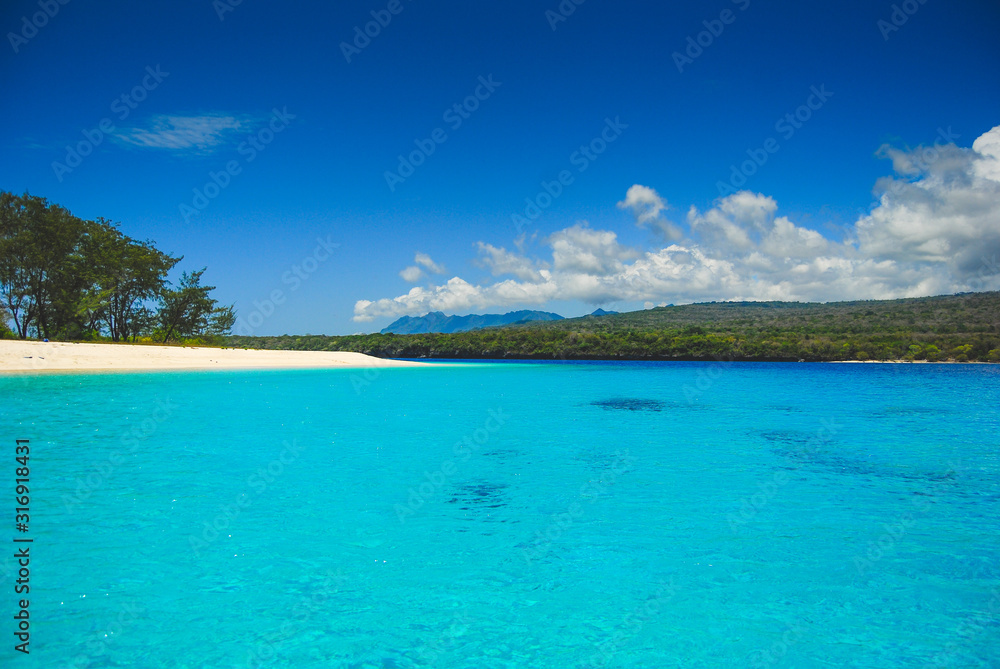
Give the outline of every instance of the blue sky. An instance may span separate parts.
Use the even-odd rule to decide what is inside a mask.
[[[204,0],[145,2],[17,1],[3,3],[0,189],[44,196],[82,217],[118,220],[124,232],[185,258],[177,270],[208,268],[205,278],[225,304],[235,301],[243,332],[345,334],[378,330],[400,315],[546,309],[573,317],[600,307],[629,310],[665,303],[737,299],[865,299],[1000,288],[1000,129],[1000,5],[994,1],[773,3],[751,0],[675,3],[645,2],[461,2],[424,0],[315,2]]]

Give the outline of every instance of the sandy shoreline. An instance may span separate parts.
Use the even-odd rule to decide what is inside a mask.
[[[312,369],[334,369],[439,366],[426,363],[383,359],[352,352],[263,350],[235,348],[226,348],[51,342],[0,340],[0,373],[105,372],[197,370]],[[948,361],[866,360],[846,360],[842,361],[826,361],[826,364],[977,364]]]
[[[20,373],[122,371],[300,369],[411,367],[426,366],[422,363],[381,359],[359,353],[345,352],[257,350],[143,345],[46,342],[11,340],[0,340],[0,373],[16,372]]]

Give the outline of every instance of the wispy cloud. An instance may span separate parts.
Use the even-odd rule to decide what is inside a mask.
[[[208,153],[228,143],[236,135],[251,131],[255,124],[251,117],[219,114],[208,114],[195,116],[169,115],[160,115],[153,117],[143,126],[134,126],[117,130],[115,136],[119,141],[137,147],[195,153]]]
[[[414,261],[417,265],[409,266],[399,272],[399,276],[409,283],[417,283],[426,276],[424,271],[421,266],[430,272],[437,274],[443,274],[447,271],[444,266],[434,262],[428,254],[420,252],[416,252]]]
[[[427,270],[436,274],[444,274],[446,271],[445,267],[434,262],[428,254],[420,252],[415,254],[415,262],[419,265],[423,265]]]
[[[664,236],[668,240],[681,239],[682,232],[663,217],[662,212],[668,209],[668,203],[653,189],[640,184],[635,184],[628,189],[625,200],[616,203],[619,209],[630,210],[636,220],[637,225],[641,227],[647,225]]]
[[[509,251],[502,247],[497,247],[481,241],[476,244],[482,258],[473,261],[478,265],[489,269],[494,276],[509,274],[526,281],[539,281],[542,277],[538,270],[548,268],[542,263],[538,263],[522,255]]]
[[[613,301],[657,303],[664,301],[681,303],[704,300],[790,300],[817,301],[890,298],[1000,289],[1000,269],[996,264],[1000,246],[1000,125],[976,139],[970,150],[951,144],[929,148],[883,150],[899,176],[883,178],[876,186],[879,198],[870,211],[853,223],[844,241],[835,241],[780,215],[777,201],[763,194],[741,191],[720,199],[705,212],[691,206],[686,218],[687,230],[678,241],[642,252],[620,245],[614,232],[577,224],[550,235],[545,241],[550,257],[546,260],[479,243],[480,265],[490,268],[497,280],[477,285],[455,276],[442,285],[416,287],[401,297],[357,301],[354,321],[435,311],[455,312],[517,305],[542,304],[551,300],[579,300],[597,305]],[[665,204],[651,188],[633,186],[619,207],[633,211],[640,224],[667,223],[661,215]]]

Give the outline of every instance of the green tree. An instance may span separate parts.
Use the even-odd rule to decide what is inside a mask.
[[[58,205],[51,205],[43,198],[28,195],[18,196],[0,192],[0,292],[17,328],[18,336],[24,339],[33,332],[42,338],[79,331],[83,322],[76,309],[84,288],[83,267],[87,261],[80,253],[79,243],[83,232],[83,222]]]
[[[89,222],[86,240],[86,254],[90,259],[88,270],[90,286],[84,303],[92,320],[96,314],[97,319],[105,324],[113,342],[135,337],[142,324],[135,323],[142,313],[146,301],[157,298],[165,289],[167,273],[181,260],[158,251],[150,242],[140,242],[127,237],[106,221]]]
[[[14,324],[19,338],[26,339],[32,316],[31,303],[29,294],[28,251],[29,238],[24,207],[20,197],[2,191],[0,195],[0,292],[7,315]]]
[[[0,339],[10,339],[16,336],[14,332],[9,328],[10,317],[9,313],[4,305],[0,304]]]
[[[214,309],[208,323],[206,334],[215,337],[223,337],[230,334],[237,319],[234,304],[226,307],[219,307]]]
[[[167,274],[181,260],[157,250],[152,242],[133,240],[119,231],[116,224],[102,219],[83,221],[68,211],[39,197],[0,192],[0,308],[5,333],[10,321],[21,339],[31,336],[67,339],[91,338],[106,334],[114,341],[133,339],[141,332],[153,332],[158,323],[165,338],[191,336],[221,336],[229,333],[236,319],[233,307],[218,307],[208,294],[215,288],[199,286],[203,270],[183,276],[178,290],[167,290]],[[162,310],[155,314],[148,307],[159,299]]]
[[[233,306],[217,308],[217,301],[209,296],[215,286],[201,286],[201,278],[207,267],[201,270],[183,274],[176,290],[166,289],[161,295],[160,325],[163,341],[199,336],[219,336],[228,334],[236,320],[235,312]]]

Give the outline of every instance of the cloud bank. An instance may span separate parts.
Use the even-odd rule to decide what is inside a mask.
[[[621,245],[614,231],[592,229],[583,222],[556,232],[543,241],[550,257],[537,258],[479,241],[479,265],[490,269],[495,281],[475,285],[457,276],[440,285],[416,287],[399,297],[357,301],[353,320],[364,322],[383,317],[424,314],[429,311],[462,312],[518,305],[540,305],[552,300],[577,300],[596,305],[613,301],[668,302],[679,303],[714,300],[767,300],[822,301],[893,298],[1000,289],[1000,125],[977,138],[970,149],[950,144],[904,149],[882,146],[878,153],[892,161],[895,176],[879,179],[874,190],[879,197],[869,213],[856,220],[843,241],[834,241],[779,214],[778,202],[764,194],[742,191],[720,199],[707,212],[691,207],[686,216],[686,232],[663,217],[667,204],[652,188],[637,184],[629,188],[618,208],[630,210],[638,224],[662,233],[664,247],[641,251]]]

